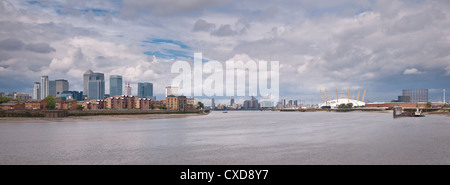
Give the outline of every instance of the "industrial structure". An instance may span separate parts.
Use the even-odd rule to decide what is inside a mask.
[[[361,89],[359,89],[356,100],[354,99],[350,99],[350,88],[348,91],[347,98],[339,98],[338,88],[337,90],[336,88],[336,99],[332,100],[329,99],[329,96],[327,91],[325,88],[326,98],[326,102],[323,95],[322,90],[320,90],[321,95],[323,102],[324,103],[319,104],[319,107],[324,108],[332,108],[332,109],[336,108],[340,105],[343,104],[347,104],[351,103],[353,106],[354,107],[358,107],[365,106],[364,99],[365,99],[366,89],[364,91],[361,101],[359,100],[360,94]]]
[[[409,102],[413,103],[424,102],[428,102],[428,89],[404,89],[402,93],[402,101],[399,100],[399,102]]]

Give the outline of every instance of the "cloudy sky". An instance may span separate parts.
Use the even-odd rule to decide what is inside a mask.
[[[192,60],[194,52],[202,52],[205,59],[225,62],[230,59],[276,60],[280,62],[280,97],[288,99],[302,99],[307,102],[321,102],[319,89],[326,89],[334,95],[336,87],[344,95],[350,87],[352,96],[356,96],[358,88],[367,89],[366,99],[373,101],[390,101],[400,95],[402,89],[419,88],[430,88],[430,100],[435,101],[442,100],[442,88],[450,89],[450,20],[450,0],[413,1],[387,0],[341,0],[301,1],[260,0],[250,1],[228,0],[223,1],[203,0],[180,1],[164,0],[143,1],[139,0],[84,0],[72,1],[54,0],[32,1],[0,0],[0,91],[32,93],[33,83],[43,75],[49,75],[50,80],[63,78],[69,80],[71,90],[82,90],[82,74],[88,70],[105,73],[108,94],[110,75],[121,75],[133,84],[136,93],[136,82],[153,82],[156,96],[162,99],[165,86],[169,84],[176,75],[170,73],[171,64],[177,60]]]

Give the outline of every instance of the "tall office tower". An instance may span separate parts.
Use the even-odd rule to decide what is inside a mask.
[[[49,81],[48,76],[43,76],[41,77],[40,88],[41,92],[40,95],[41,99],[42,99],[46,98],[49,94]]]
[[[88,94],[89,90],[88,92],[89,80],[92,73],[93,75],[93,71],[91,70],[89,70],[85,72],[83,76],[83,83],[84,81],[83,85],[84,85],[83,90],[84,96],[85,94],[88,98]]]
[[[40,82],[35,82],[34,84],[33,95],[33,99],[39,99],[37,100],[41,99],[40,92],[41,94],[40,86]]]
[[[128,82],[125,88],[125,95],[127,96],[131,96],[132,94],[131,93],[132,89],[129,83]]]
[[[177,96],[179,96],[178,89],[179,91],[178,86],[167,86],[166,89],[166,97],[170,95]]]
[[[49,90],[48,95],[53,95],[51,96],[56,97],[57,93],[56,95],[56,81],[49,81]]]
[[[214,109],[215,107],[215,99],[213,97],[211,103],[211,108]]]
[[[122,85],[123,83],[122,76],[118,75],[111,75],[110,78],[110,96],[121,95],[122,95],[123,90]]]
[[[65,91],[68,91],[69,89],[69,82],[67,80],[61,79],[57,79],[59,80],[55,80],[55,87],[56,95],[59,94],[60,94]]]
[[[102,73],[94,73],[93,71],[89,70],[83,75],[84,79],[84,91],[89,99],[103,99],[105,94],[105,85],[104,74]]]
[[[234,95],[232,98],[231,96],[230,105],[230,106],[234,106],[235,104]]]
[[[138,97],[141,98],[151,98],[153,95],[153,84],[151,83],[138,83]]]

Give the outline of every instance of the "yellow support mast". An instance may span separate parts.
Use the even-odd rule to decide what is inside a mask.
[[[357,95],[357,99],[355,100],[359,101],[360,93],[361,89],[360,88]]]
[[[350,89],[349,87],[348,94],[348,101],[349,103],[350,90]]]
[[[362,101],[363,103],[364,101],[364,100],[366,92],[367,89],[365,89],[363,94]]]
[[[337,103],[339,103],[338,90],[336,87],[336,93],[337,99]]]
[[[320,88],[320,90],[321,95],[323,102],[324,104],[325,102],[324,97],[322,92]]]
[[[325,90],[327,98],[327,105],[329,101],[329,96],[326,89]]]

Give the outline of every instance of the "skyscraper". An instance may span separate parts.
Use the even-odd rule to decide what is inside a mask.
[[[125,89],[125,95],[127,96],[131,96],[132,95],[131,91],[132,91],[131,87],[129,83],[127,83]]]
[[[232,98],[231,96],[230,105],[230,106],[234,106],[235,104],[234,95]]]
[[[153,95],[153,84],[151,83],[138,83],[138,97],[141,98],[151,98]]]
[[[92,70],[89,70],[85,72],[83,76],[83,80],[84,84],[83,91],[86,96],[88,96],[88,87],[89,83],[90,75],[94,73],[93,72]]]
[[[257,97],[252,96],[251,100],[245,100],[242,108],[245,109],[257,109],[259,108],[259,104],[257,99],[255,98]]]
[[[122,85],[123,83],[122,76],[118,75],[111,75],[110,78],[110,96],[120,95],[124,94],[122,93],[123,91]]]
[[[215,109],[215,99],[213,97],[211,103],[211,108],[214,109]]]
[[[56,81],[49,81],[49,88],[48,95],[53,95],[51,96],[56,97],[57,93],[56,92]]]
[[[49,94],[49,81],[48,76],[43,76],[41,77],[40,88],[41,92],[40,94],[40,98],[42,99],[46,98]]]
[[[55,80],[56,94],[59,94],[65,91],[68,91],[69,89],[69,82],[67,80],[61,79],[57,79],[59,80]]]
[[[83,75],[84,79],[84,91],[89,99],[103,99],[105,94],[105,87],[104,74],[102,73],[95,73],[90,70],[89,70]]]
[[[166,97],[171,95],[178,96],[179,96],[178,90],[178,86],[167,86],[166,89]]]
[[[34,85],[33,94],[33,98],[36,99],[41,99],[40,92],[41,94],[40,83],[41,82],[35,82]]]

